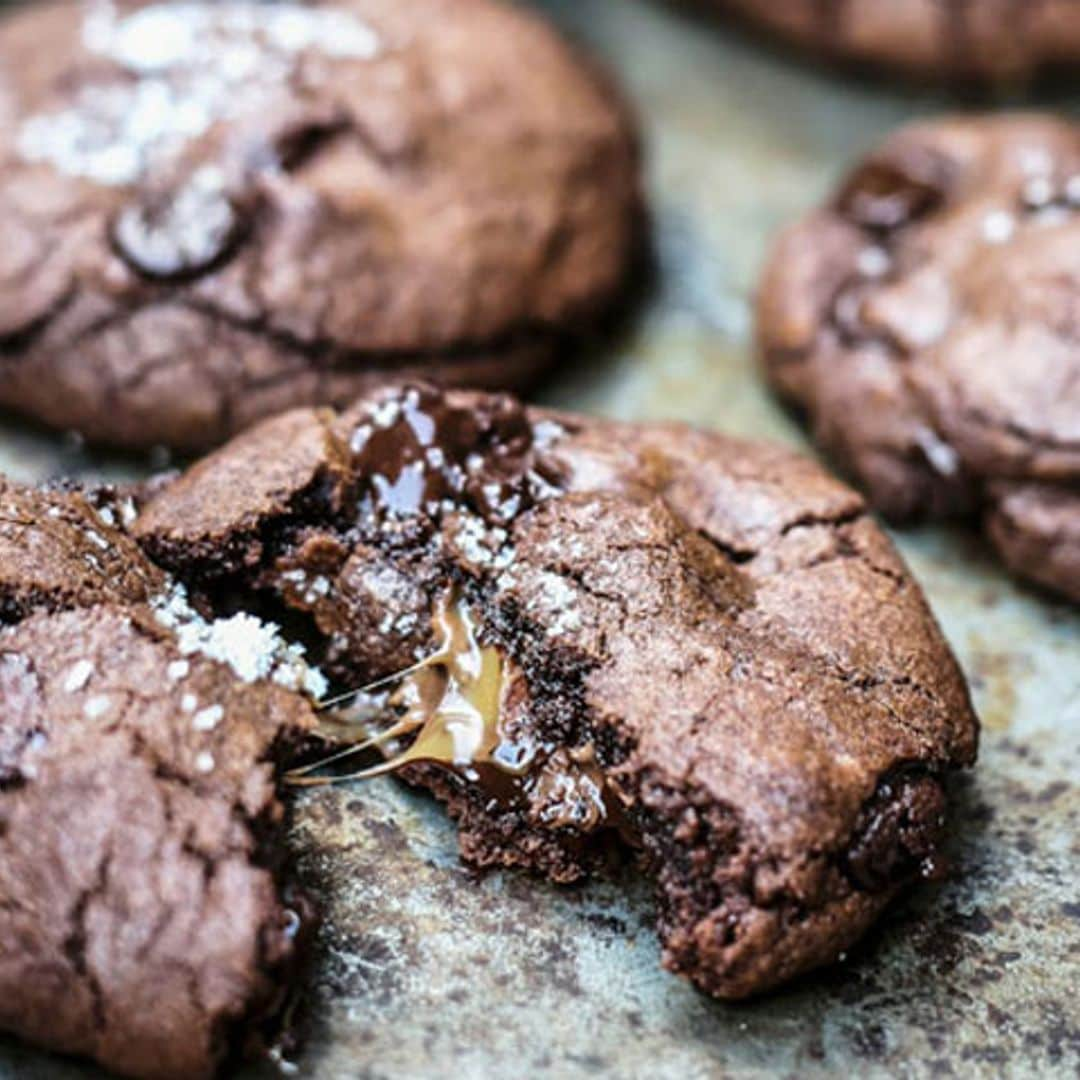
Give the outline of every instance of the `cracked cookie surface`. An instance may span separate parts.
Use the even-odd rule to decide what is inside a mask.
[[[126,504],[65,491],[41,492],[2,481],[0,485],[0,692],[0,1028],[59,1052],[88,1056],[124,1076],[205,1077],[270,1037],[299,959],[307,915],[304,898],[287,890],[279,845],[284,810],[276,795],[275,763],[314,726],[306,701],[268,679],[249,682],[222,660],[250,660],[254,626],[204,622],[182,602],[181,596],[120,531]],[[232,655],[227,652],[225,628],[234,631]]]
[[[876,507],[893,519],[981,515],[987,534],[1011,571],[1080,602],[1080,354],[1075,317],[1080,308],[1080,128],[1052,117],[1008,116],[946,120],[914,126],[897,133],[850,175],[832,202],[781,235],[759,289],[759,343],[765,369],[779,392],[805,410],[820,444],[857,479]]]
[[[1045,69],[1065,69],[1080,57],[1080,12],[1071,0],[895,0],[887,4],[877,0],[704,0],[708,3],[777,33],[820,56],[903,71],[911,75],[933,75],[964,80],[1013,81],[1028,78]]]
[[[256,419],[302,403],[338,403],[401,373],[474,386],[524,387],[557,357],[558,347],[604,318],[620,292],[638,244],[641,209],[636,148],[628,116],[606,80],[536,17],[494,0],[356,0],[256,2],[56,0],[7,14],[0,23],[0,227],[0,403],[51,425],[112,444],[202,450]]]
[[[781,449],[672,425],[630,425],[527,409],[510,398],[405,385],[363,398],[343,413],[298,410],[256,426],[161,490],[142,510],[131,531],[154,560],[213,597],[252,592],[303,622],[324,667],[348,689],[403,672],[396,690],[374,690],[361,699],[381,717],[419,712],[428,723],[386,747],[410,780],[435,790],[458,820],[462,853],[474,866],[526,866],[561,881],[576,880],[604,858],[616,833],[638,852],[656,880],[666,964],[720,997],[743,997],[834,959],[861,934],[904,883],[938,870],[946,774],[973,761],[978,731],[962,678],[917,586],[858,496],[808,460]]]

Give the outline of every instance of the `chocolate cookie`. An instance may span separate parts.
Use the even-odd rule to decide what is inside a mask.
[[[618,295],[637,248],[641,211],[636,147],[627,116],[608,83],[537,18],[496,0],[163,1],[59,1],[26,6],[0,21],[0,232],[0,402],[48,424],[116,445],[204,449],[258,418],[297,404],[341,402],[402,372],[472,386],[523,387],[550,363],[567,340],[594,326]]]
[[[114,526],[120,505],[94,507],[78,493],[39,493],[5,483],[0,486],[0,621],[10,623],[0,630],[0,1028],[62,1053],[85,1055],[124,1075],[186,1078],[208,1076],[271,1036],[299,960],[304,901],[286,885],[280,848],[284,810],[275,793],[275,764],[313,725],[313,714],[301,696],[273,683],[311,677],[297,655],[249,616],[206,623]]]
[[[367,396],[344,413],[296,410],[255,427],[166,487],[143,510],[131,529],[150,556],[189,582],[206,599],[256,593],[307,624],[325,665],[352,694],[332,733],[355,742],[354,763],[365,746],[380,747],[388,760],[373,771],[399,771],[443,797],[459,823],[463,856],[478,867],[521,865],[567,882],[590,870],[618,836],[638,851],[657,882],[665,963],[713,994],[733,998],[761,991],[840,955],[907,881],[939,871],[946,774],[973,761],[978,731],[961,675],[915,583],[858,496],[809,461],[778,448],[670,425],[624,425],[524,408],[511,398],[407,386]]]
[[[1074,316],[1080,302],[1080,130],[1064,121],[1027,115],[939,121],[901,130],[849,176],[829,205],[791,228],[779,240],[759,288],[759,338],[766,370],[778,390],[808,412],[817,440],[857,478],[877,507],[893,519],[982,514],[990,538],[1015,573],[1080,601],[1080,351]]]
[[[916,75],[942,76],[963,80],[1015,81],[1028,78],[1042,70],[1073,67],[1080,58],[1080,11],[1072,0],[913,0],[705,0],[712,5],[734,13],[824,57],[875,67],[883,66]]]

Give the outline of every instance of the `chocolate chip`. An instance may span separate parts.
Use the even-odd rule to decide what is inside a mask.
[[[925,164],[916,160],[910,162],[870,161],[859,168],[841,190],[837,203],[839,211],[857,224],[868,229],[889,231],[908,224],[932,211],[943,202],[944,193],[938,183],[921,173],[928,171],[917,166]]]
[[[938,851],[945,816],[945,798],[940,782],[931,776],[909,773],[884,779],[865,808],[847,859],[848,872],[854,883],[865,891],[880,892],[915,877],[934,879],[941,877],[943,866]]]
[[[523,408],[510,398],[493,396],[485,409],[451,407],[441,395],[429,388],[410,387],[380,421],[367,418],[354,430],[351,442],[358,470],[370,479],[369,499],[373,510],[381,514],[412,515],[427,507],[432,513],[442,499],[459,498],[489,522],[505,521],[528,508],[534,501],[536,484],[544,485],[546,478],[532,472],[533,431]]]
[[[349,126],[348,117],[336,111],[322,118],[291,126],[277,136],[274,142],[274,156],[279,167],[286,172],[294,172],[315,157],[332,142],[347,131]]]
[[[220,265],[234,253],[246,229],[245,216],[226,189],[223,178],[217,170],[205,168],[193,173],[181,187],[130,204],[121,209],[112,222],[111,239],[121,257],[140,274],[156,279],[173,280],[194,277]]]

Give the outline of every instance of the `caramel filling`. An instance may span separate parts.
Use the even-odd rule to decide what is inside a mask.
[[[463,600],[456,594],[440,605],[435,614],[436,650],[416,665],[345,698],[376,703],[373,716],[356,707],[330,710],[322,726],[327,737],[349,743],[337,754],[289,774],[289,782],[302,786],[366,779],[399,771],[411,765],[439,765],[478,786],[500,805],[524,809],[535,825],[547,828],[569,827],[584,832],[622,821],[622,808],[589,745],[572,749],[541,741],[529,733],[511,733],[508,729],[508,698],[515,680],[512,663],[497,647],[481,643],[477,621]],[[343,775],[311,775],[329,765],[338,763],[368,749],[378,749],[387,759],[374,767]],[[372,731],[390,710],[398,715],[391,724]],[[409,739],[405,747],[397,750],[397,743]]]
[[[388,704],[404,710],[400,720],[378,738],[390,739],[416,732],[416,737],[405,750],[393,756],[375,771],[395,771],[410,764],[431,763],[461,770],[482,763],[513,761],[513,754],[500,754],[503,742],[500,722],[504,687],[503,659],[496,648],[479,644],[476,624],[462,601],[440,605],[434,620],[440,643],[438,650],[405,675],[396,691],[388,698]]]

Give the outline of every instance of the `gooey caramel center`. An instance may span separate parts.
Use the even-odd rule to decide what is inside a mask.
[[[323,724],[327,737],[350,744],[331,757],[289,774],[290,782],[304,786],[376,777],[416,765],[436,765],[453,771],[501,805],[524,808],[535,825],[546,828],[568,827],[585,833],[606,824],[619,824],[623,810],[596,759],[592,744],[571,748],[544,741],[529,731],[508,731],[508,695],[514,678],[512,661],[496,646],[482,643],[479,623],[466,601],[455,591],[438,606],[434,619],[436,648],[429,656],[406,670],[370,686],[367,690],[386,688],[375,712],[375,720],[352,717],[347,709],[331,712]],[[348,775],[312,776],[315,771],[371,748],[386,754],[385,762]],[[397,718],[386,726],[385,715],[392,710]],[[408,738],[404,749],[392,749]]]
[[[476,764],[498,762],[500,767],[515,755],[498,753],[504,741],[501,728],[502,700],[505,687],[503,658],[496,647],[480,645],[477,626],[467,606],[459,597],[439,606],[434,620],[440,644],[439,649],[406,675],[388,703],[405,709],[395,729],[419,732],[406,750],[390,758],[380,769],[391,772],[413,763],[433,763],[461,769]]]

